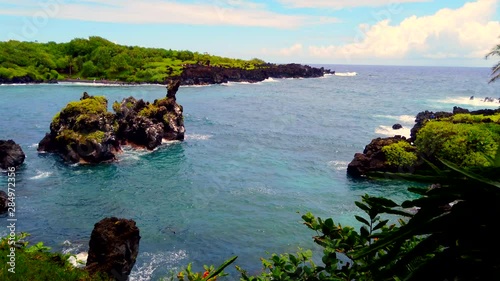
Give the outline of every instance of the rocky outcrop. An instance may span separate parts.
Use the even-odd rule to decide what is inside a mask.
[[[50,132],[41,141],[38,147],[38,151],[57,153],[61,155],[64,160],[75,163],[97,163],[110,162],[115,160],[115,154],[120,148],[114,134],[114,129],[115,115],[107,111],[107,106],[108,102],[104,97],[90,96],[85,92],[79,102],[71,102],[59,113],[54,118],[50,126]]]
[[[107,112],[108,101],[103,97],[94,97],[84,93],[80,101],[70,103],[59,113],[55,116],[50,126],[50,131],[39,144],[38,151],[43,152],[59,153],[64,160],[74,163],[103,163],[115,161],[117,153],[122,152],[121,145],[131,145],[152,150],[161,145],[163,140],[183,140],[185,131],[183,120],[183,108],[176,101],[175,95],[179,87],[180,81],[176,80],[171,82],[168,87],[167,97],[150,103],[130,97],[125,99],[120,103],[116,102],[112,105],[115,113]]]
[[[348,174],[354,177],[359,177],[366,176],[367,173],[372,172],[398,172],[398,167],[393,166],[388,164],[385,153],[382,151],[382,147],[403,141],[407,141],[405,137],[399,136],[394,137],[373,139],[364,149],[363,153],[356,153],[353,160],[348,164],[347,171]]]
[[[161,100],[156,100],[151,104],[142,100],[137,100],[132,97],[125,99],[119,104],[115,103],[113,107],[116,113],[118,125],[116,135],[118,140],[123,144],[130,144],[147,148],[151,150],[161,145],[162,141],[180,140],[184,139],[185,130],[183,120],[183,108],[176,101],[175,95],[180,85],[180,81],[175,81],[170,84],[168,88],[167,96]]]
[[[0,140],[0,168],[5,170],[11,167],[17,167],[24,163],[25,155],[21,147],[12,140]]]
[[[453,113],[447,112],[435,112],[425,111],[417,114],[414,127],[411,130],[411,134],[410,141],[415,141],[418,132],[424,125],[428,120],[436,119],[445,118],[449,117],[453,115]]]
[[[397,130],[401,129],[404,127],[400,124],[394,124],[392,127],[392,129]]]
[[[4,213],[8,211],[8,197],[6,193],[2,190],[0,190],[0,214]]]
[[[415,120],[415,124],[411,130],[411,137],[407,141],[404,137],[396,136],[389,138],[381,138],[373,139],[369,145],[367,145],[363,153],[356,153],[352,162],[348,165],[347,172],[350,175],[354,177],[360,177],[365,176],[370,172],[415,172],[416,169],[420,169],[422,164],[422,160],[411,167],[405,167],[406,171],[402,171],[401,168],[395,167],[387,164],[387,159],[382,149],[383,147],[402,140],[412,143],[417,139],[417,135],[420,129],[430,120],[437,120],[450,117],[456,114],[462,114],[481,115],[488,116],[500,113],[500,109],[485,109],[473,111],[458,107],[454,107],[452,112],[437,112],[425,111],[418,113]],[[482,118],[483,123],[493,122],[493,120],[489,118]],[[399,124],[395,124],[392,129],[397,129]],[[414,146],[410,149],[416,149]]]
[[[182,85],[199,85],[218,84],[230,82],[249,82],[253,83],[262,81],[269,78],[307,78],[322,77],[324,74],[331,73],[331,71],[323,68],[315,68],[307,65],[293,64],[286,64],[282,65],[268,64],[262,65],[255,69],[249,70],[238,68],[233,68],[217,67],[195,64],[193,65],[186,65],[180,78]]]
[[[89,244],[89,249],[86,267],[86,270],[93,274],[97,272],[106,273],[109,277],[120,281],[127,280],[136,261],[139,249],[140,233],[138,228],[133,220],[120,219],[113,217],[111,218],[106,218],[95,224],[94,228],[92,232]]]

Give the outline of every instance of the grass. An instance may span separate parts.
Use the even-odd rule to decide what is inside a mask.
[[[110,279],[103,275],[91,275],[86,271],[82,269],[76,268],[68,262],[69,255],[65,255],[58,253],[49,252],[50,248],[43,246],[43,243],[39,243],[33,246],[29,246],[28,242],[23,242],[22,239],[29,235],[22,234],[16,237],[15,245],[9,245],[15,240],[8,240],[7,237],[0,239],[0,262],[2,265],[0,268],[0,280],[25,281],[47,280],[62,281],[88,281],[92,280],[97,281]],[[15,266],[13,271],[11,265],[7,264],[10,260],[8,256],[11,252],[11,247],[15,247]]]

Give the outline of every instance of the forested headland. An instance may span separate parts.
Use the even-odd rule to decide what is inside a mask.
[[[180,76],[185,66],[190,65],[199,65],[223,68],[235,68],[243,70],[252,70],[270,66],[262,60],[256,58],[250,60],[236,59],[217,56],[185,50],[177,50],[119,45],[101,37],[93,36],[86,39],[78,38],[66,43],[49,42],[45,43],[12,41],[0,42],[0,83],[23,83],[52,82],[75,79],[93,79],[134,83],[164,83],[166,79]]]

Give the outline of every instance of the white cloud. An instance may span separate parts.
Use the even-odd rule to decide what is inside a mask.
[[[294,57],[303,54],[304,49],[302,44],[298,43],[297,43],[293,45],[292,46],[283,48],[278,50],[270,50],[266,48],[261,50],[261,54],[271,56],[286,57]]]
[[[303,48],[302,44],[294,44],[294,45],[288,48],[284,48],[278,51],[278,54],[282,56],[291,56],[300,54],[303,50]]]
[[[338,9],[358,7],[375,7],[379,6],[406,3],[429,2],[433,0],[356,0],[293,0],[280,0],[278,1],[290,7],[297,8],[329,8]]]
[[[64,19],[105,22],[146,24],[153,23],[172,23],[202,25],[226,25],[283,28],[294,28],[310,23],[313,19],[308,16],[280,14],[267,10],[265,5],[241,0],[216,0],[209,3],[203,2],[186,4],[173,1],[163,1],[159,0],[149,1],[103,0],[95,0],[63,3],[63,0],[47,0],[57,6],[57,12],[52,17]],[[30,0],[19,0],[14,7],[8,6],[0,10],[0,14],[9,15],[22,15],[30,17],[37,13],[44,12],[38,1]],[[329,18],[324,20],[332,21],[335,19]],[[0,0],[0,4],[6,1]]]
[[[457,9],[441,9],[433,15],[420,17],[414,16],[407,18],[398,25],[391,25],[389,19],[380,21],[373,25],[360,25],[356,31],[357,36],[353,42],[345,45],[309,46],[310,55],[317,57],[354,59],[365,58],[380,58],[391,59],[414,58],[483,58],[495,42],[500,34],[500,22],[492,20],[497,7],[497,0],[478,0],[467,4]]]

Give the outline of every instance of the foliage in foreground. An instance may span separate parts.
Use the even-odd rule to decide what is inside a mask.
[[[412,193],[420,194],[419,198],[398,204],[389,199],[365,195],[356,205],[366,213],[366,217],[355,216],[362,226],[358,231],[351,227],[345,227],[334,222],[331,218],[324,220],[309,213],[302,217],[306,226],[317,233],[312,239],[324,249],[321,261],[316,264],[312,258],[312,251],[303,251],[296,254],[274,255],[269,259],[263,259],[264,271],[260,276],[250,276],[241,267],[242,280],[252,281],[263,280],[437,280],[496,280],[500,274],[500,241],[497,237],[497,225],[500,214],[500,151],[495,159],[487,157],[491,164],[484,176],[464,170],[448,161],[443,160],[448,177],[438,185],[433,185],[429,188],[409,188]],[[382,219],[381,215],[396,215],[400,217],[398,226],[389,223],[389,219]]]
[[[53,253],[49,252],[50,248],[44,246],[42,242],[36,244],[31,246],[24,239],[29,235],[22,233],[9,243],[8,237],[0,239],[0,262],[3,266],[0,266],[0,280],[24,281],[27,280],[67,280],[71,281],[110,280],[99,275],[91,276],[84,270],[75,267],[68,262],[69,255],[65,255],[58,253]],[[6,264],[11,260],[8,256],[11,252],[11,247],[15,247],[15,273],[9,272],[10,265]]]

